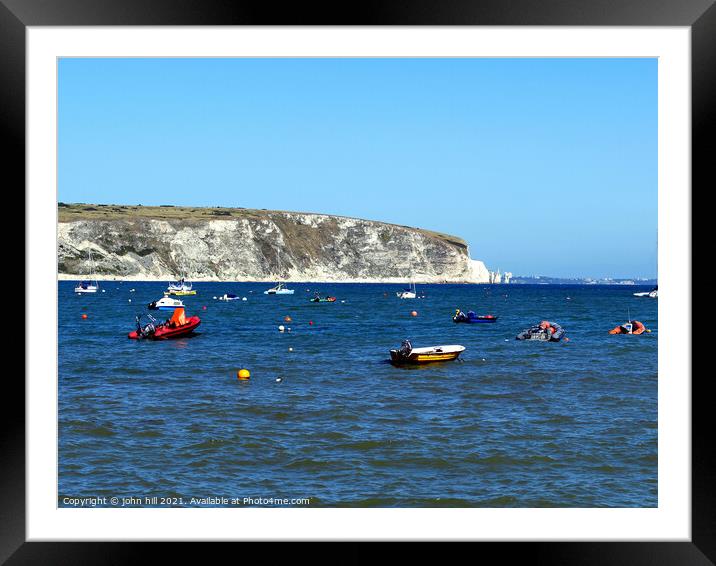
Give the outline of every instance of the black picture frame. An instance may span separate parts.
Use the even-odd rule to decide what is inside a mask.
[[[93,0],[0,0],[0,104],[6,183],[18,196],[25,182],[25,35],[27,26],[228,25],[508,25],[605,26],[690,26],[692,37],[692,185],[705,191],[712,157],[709,148],[714,137],[714,102],[716,98],[716,7],[713,0],[627,0],[618,4],[609,0],[480,1],[458,0],[439,2],[424,0],[321,4],[295,3],[278,8],[269,2],[230,2],[219,0]],[[713,564],[716,559],[716,469],[711,431],[716,429],[708,386],[709,372],[692,378],[692,542],[587,542],[481,543],[480,555],[499,553],[501,561],[528,560],[535,563],[660,565],[673,564]],[[115,564],[136,561],[159,548],[164,562],[179,554],[190,560],[194,551],[205,562],[216,552],[206,546],[191,552],[186,545],[129,542],[93,543],[25,543],[25,440],[24,383],[12,372],[5,374],[0,449],[0,561],[9,564]],[[361,562],[374,552],[372,545],[353,543],[339,551],[339,562]],[[271,549],[271,564],[297,551]],[[9,339],[12,347],[25,334],[16,330]],[[429,551],[421,550],[422,558],[429,558]],[[437,551],[444,560],[444,549]]]

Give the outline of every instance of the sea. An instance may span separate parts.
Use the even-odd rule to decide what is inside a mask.
[[[58,283],[58,507],[70,507],[87,498],[97,498],[99,506],[174,507],[274,506],[349,507],[654,507],[658,506],[657,399],[658,300],[632,296],[650,287],[618,285],[417,285],[418,299],[399,299],[400,284],[289,283],[294,295],[265,295],[268,283],[194,283],[197,295],[182,297],[188,316],[198,315],[202,322],[193,336],[165,341],[128,340],[138,314],[167,319],[171,312],[147,311],[147,304],[162,297],[167,282],[103,281],[97,295],[75,295],[73,281]],[[458,360],[413,367],[394,367],[388,353],[408,338],[415,347],[458,344],[466,348]],[[567,332],[561,342],[517,341],[515,335],[543,319],[559,323]],[[499,317],[494,324],[455,324],[451,319],[457,308]],[[652,332],[639,335],[610,335],[607,331],[631,318],[643,322]],[[334,303],[309,302],[316,292],[337,297]],[[225,302],[216,299],[229,292],[247,300]],[[241,368],[251,372],[248,381],[236,378]]]

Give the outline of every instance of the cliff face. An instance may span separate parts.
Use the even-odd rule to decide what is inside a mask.
[[[490,274],[482,262],[470,259],[466,243],[455,237],[413,228],[359,219],[317,214],[220,208],[136,207],[61,204],[59,208],[58,243],[58,270],[61,278],[77,278],[87,271],[87,250],[91,250],[97,276],[131,279],[170,279],[184,273],[189,279],[251,281],[287,280],[300,281],[465,282],[489,282]]]

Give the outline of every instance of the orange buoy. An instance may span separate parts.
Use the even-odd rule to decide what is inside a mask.
[[[250,372],[246,369],[242,369],[237,372],[237,378],[240,380],[246,380],[250,379]]]
[[[207,310],[207,307],[205,306],[203,306],[203,310]]]
[[[418,315],[417,311],[412,311],[411,314],[412,317],[417,317]]]
[[[290,316],[285,316],[284,319],[285,322],[292,322],[292,320]]]
[[[313,325],[313,321],[309,321],[309,325]]]
[[[87,314],[82,314],[81,318],[83,319],[87,319],[88,318]]]

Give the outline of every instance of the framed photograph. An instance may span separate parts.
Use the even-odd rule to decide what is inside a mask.
[[[715,8],[708,2],[664,3],[659,11],[629,4],[619,13],[600,3],[530,7],[505,15],[498,3],[378,8],[349,22],[308,11],[278,15],[237,6],[171,7],[110,3],[88,11],[70,3],[2,2],[2,23],[5,129],[10,160],[26,187],[26,384],[10,386],[27,404],[4,426],[4,513],[0,557],[18,565],[58,556],[104,563],[110,551],[129,559],[142,541],[500,541],[500,552],[578,563],[709,563],[715,558],[709,398],[691,374],[691,184],[702,179],[712,118]]]

